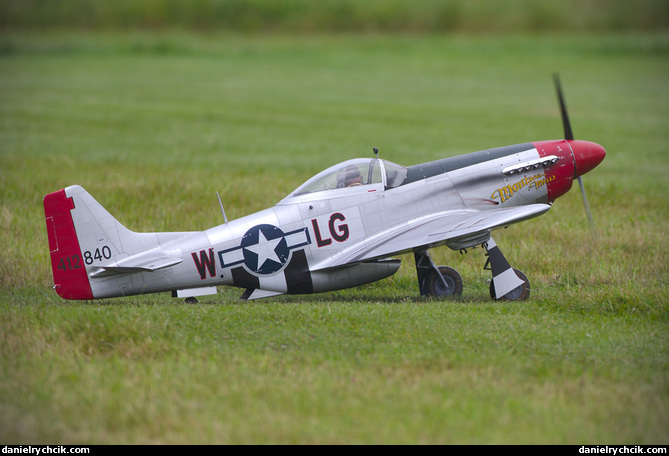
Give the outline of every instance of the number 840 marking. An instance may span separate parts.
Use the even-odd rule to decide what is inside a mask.
[[[100,250],[100,248],[95,249],[95,251],[85,251],[83,254],[85,263],[88,265],[92,264],[96,261],[101,261],[105,259],[109,259],[113,256],[111,250],[109,246],[103,246]]]

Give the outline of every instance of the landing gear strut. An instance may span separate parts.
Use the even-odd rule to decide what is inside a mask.
[[[523,272],[519,270],[514,268],[513,270],[519,279],[523,281],[523,284],[519,286],[500,298],[500,300],[510,300],[508,301],[524,300],[528,299],[530,294],[530,284],[528,279]],[[496,296],[494,282],[491,281],[490,286],[490,295],[493,300],[497,299]]]
[[[493,300],[508,300],[512,301],[528,299],[530,294],[530,284],[528,278],[518,269],[512,268],[493,239],[492,238],[487,242],[482,245],[486,251],[487,259],[484,269],[492,271],[492,280],[490,284],[490,295]]]
[[[504,300],[515,301],[528,299],[530,294],[530,284],[528,278],[520,271],[511,267],[492,237],[481,245],[486,251],[487,260],[483,269],[492,271],[492,280],[490,284],[490,295],[493,300]],[[429,296],[443,298],[456,298],[461,296],[463,289],[463,282],[459,273],[451,267],[435,265],[427,250],[414,251],[414,255],[419,287],[421,296]]]
[[[446,266],[436,266],[427,251],[421,251],[419,252],[414,252],[419,287],[421,296],[430,296],[442,298],[456,298],[461,296],[463,289],[463,282],[459,273],[453,268]]]

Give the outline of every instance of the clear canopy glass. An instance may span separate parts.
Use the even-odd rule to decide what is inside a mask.
[[[289,197],[295,197],[313,193],[337,189],[360,187],[376,184],[382,185],[386,188],[391,188],[402,184],[406,175],[406,168],[391,162],[368,158],[359,158],[346,161],[333,166],[317,174],[295,190]]]

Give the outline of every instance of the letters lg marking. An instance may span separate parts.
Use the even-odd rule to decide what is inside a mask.
[[[339,242],[343,242],[347,240],[350,234],[348,224],[340,223],[346,220],[344,216],[340,213],[332,213],[328,222],[328,227],[331,238],[323,238],[318,223],[317,219],[312,219],[312,224],[318,247],[323,247],[332,244],[332,239],[333,239]]]

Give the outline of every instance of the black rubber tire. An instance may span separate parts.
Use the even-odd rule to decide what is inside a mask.
[[[446,283],[447,287],[444,287],[444,283],[436,272],[432,271],[425,279],[425,288],[427,291],[429,296],[441,298],[456,298],[462,296],[463,286],[463,281],[459,273],[453,268],[446,266],[437,266]]]

